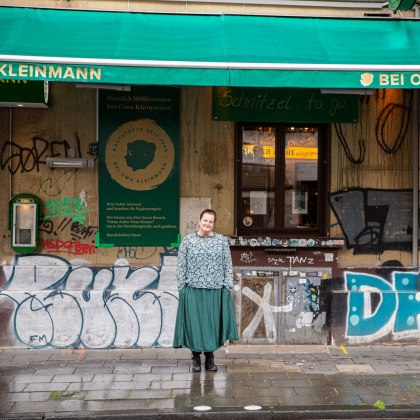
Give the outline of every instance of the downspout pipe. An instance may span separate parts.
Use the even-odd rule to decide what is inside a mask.
[[[412,154],[413,158],[412,165],[412,172],[413,180],[412,178],[413,190],[413,206],[412,210],[413,216],[412,259],[412,266],[416,271],[418,268],[418,256],[419,248],[418,244],[419,236],[418,232],[419,226],[419,149],[419,94],[418,89],[414,89],[413,100],[413,125],[412,148]],[[418,5],[415,9],[415,16],[418,20],[420,16],[420,9]]]
[[[413,220],[412,224],[413,226],[412,249],[412,266],[416,271],[418,267],[418,244],[419,234],[418,236],[419,222],[418,218],[419,212],[419,94],[418,89],[414,89],[413,100],[413,125],[412,148],[412,153],[413,159],[412,163],[413,205],[412,211],[413,215]]]

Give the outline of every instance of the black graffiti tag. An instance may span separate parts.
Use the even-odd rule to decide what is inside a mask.
[[[66,140],[60,141],[48,141],[39,136],[33,136],[31,147],[24,147],[12,141],[5,142],[2,148],[1,153],[0,169],[3,170],[7,168],[11,174],[30,172],[35,170],[39,172],[41,164],[46,165],[45,159],[48,155],[49,157],[64,156],[68,156],[68,152],[72,148]],[[80,140],[76,134],[76,149],[80,157]]]

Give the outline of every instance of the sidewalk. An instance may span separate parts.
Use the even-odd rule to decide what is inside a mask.
[[[88,350],[45,349],[29,350],[20,349],[0,350],[0,418],[11,419],[118,419],[138,419],[179,418],[183,420],[200,418],[223,419],[248,419],[381,418],[420,418],[420,345],[340,347],[310,345],[302,346],[254,346],[230,345],[215,352],[219,372],[192,373],[190,367],[190,352],[184,349]],[[197,411],[202,406],[210,407],[209,411]],[[259,410],[244,409],[259,406]]]

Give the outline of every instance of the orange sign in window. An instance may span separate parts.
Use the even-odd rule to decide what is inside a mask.
[[[318,148],[302,147],[287,147],[285,153],[285,157],[288,159],[309,159],[314,160],[318,159]]]

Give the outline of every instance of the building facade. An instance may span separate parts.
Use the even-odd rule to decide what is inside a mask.
[[[3,209],[0,215],[2,238],[0,242],[0,347],[121,348],[171,346],[178,299],[175,275],[177,251],[181,237],[196,229],[200,210],[210,207],[218,213],[216,230],[230,238],[235,282],[233,294],[241,344],[350,344],[413,342],[419,337],[418,222],[418,58],[414,58],[390,69],[361,69],[357,75],[358,88],[345,82],[322,82],[355,70],[310,68],[236,68],[225,78],[224,69],[201,64],[209,57],[217,56],[223,36],[217,32],[209,39],[212,26],[225,18],[227,41],[243,47],[231,61],[246,66],[239,52],[255,49],[253,57],[271,53],[268,45],[242,42],[235,25],[249,23],[257,33],[272,31],[274,44],[293,58],[314,53],[301,66],[316,65],[317,48],[334,53],[334,46],[322,37],[337,25],[350,31],[356,23],[372,38],[384,22],[403,24],[407,34],[418,24],[416,6],[394,12],[377,1],[287,1],[221,2],[180,2],[20,1],[18,10],[1,1],[0,18],[22,12],[37,31],[19,55],[12,45],[26,45],[19,37],[4,41],[0,50],[0,139]],[[76,52],[88,62],[67,62],[67,55],[51,63],[52,52],[41,41],[64,46],[74,20],[83,31],[93,13],[105,25],[108,17],[134,31],[133,17],[144,16],[144,28],[131,39],[127,52],[149,46],[149,62],[157,33],[167,37],[168,65],[139,62],[144,57],[132,56],[140,67],[104,62],[101,38],[96,39],[97,57],[81,44]],[[171,22],[185,17],[183,28],[196,60],[190,69],[175,67],[171,40],[181,28]],[[299,50],[276,36],[287,29],[298,31],[296,39],[325,41]],[[52,24],[59,12],[69,16],[55,42],[42,22]],[[92,33],[108,34],[111,41],[122,46],[121,32],[99,25]],[[380,53],[359,43],[367,58]],[[45,51],[44,62],[40,54],[32,64],[33,51]],[[166,22],[165,30],[156,32],[156,22]],[[41,88],[41,97],[24,96]],[[302,72],[313,72],[313,78],[299,78]],[[195,28],[202,37],[187,34]],[[335,51],[341,57],[352,51]]]

